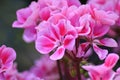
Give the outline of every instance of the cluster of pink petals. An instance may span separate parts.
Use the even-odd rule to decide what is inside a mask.
[[[42,28],[44,25],[44,29],[42,29],[42,32],[41,30],[38,32],[36,43],[36,49],[41,53],[45,54],[49,53],[55,49],[57,50],[49,57],[53,60],[61,59],[63,56],[65,52],[65,49],[69,50],[73,50],[73,48],[75,44],[75,40],[76,36],[75,38],[76,34],[74,33],[76,33],[75,29],[71,26],[67,25],[70,23],[64,20],[61,20],[57,23],[59,24],[53,25],[55,24],[51,24],[47,22],[45,22],[41,23],[39,26],[40,30],[41,25],[42,24]]]
[[[4,45],[3,44],[0,48],[0,79],[4,79],[4,73],[6,72],[11,68],[12,68],[13,63],[16,58],[16,53],[14,49],[9,47],[7,47]]]
[[[18,71],[16,67],[17,67],[16,64],[14,64],[11,69],[10,69],[6,72],[4,74],[4,79],[7,80],[45,80],[43,79],[42,79],[38,77],[32,73],[28,72],[30,71],[18,72]]]
[[[66,50],[72,51],[76,45],[75,44],[75,39],[78,38],[82,38],[79,36],[86,37],[88,40],[87,44],[92,42],[94,50],[98,55],[101,60],[105,58],[109,51],[100,49],[97,45],[99,44],[104,46],[113,47],[117,47],[117,42],[112,39],[106,38],[102,40],[98,40],[97,38],[99,38],[103,36],[109,31],[110,27],[111,26],[115,24],[115,22],[118,18],[118,17],[115,13],[107,11],[108,12],[102,11],[104,10],[99,10],[95,8],[93,8],[89,5],[82,5],[78,7],[74,5],[71,6],[67,8],[66,7],[60,12],[52,15],[48,20],[49,21],[44,21],[40,23],[36,29],[38,30],[36,42],[36,49],[41,53],[45,54],[50,53],[50,52],[55,50],[55,52],[49,57],[53,60],[56,60],[61,59],[64,55]],[[108,44],[112,42],[114,44]],[[77,55],[78,54],[82,52],[77,53],[76,51]]]
[[[6,72],[5,76],[10,80],[14,79],[19,80],[58,80],[59,78],[58,72],[57,70],[55,61],[52,61],[53,60],[58,60],[63,58],[65,54],[69,54],[66,56],[69,56],[72,60],[77,59],[82,59],[90,56],[91,54],[91,47],[98,56],[100,60],[104,60],[105,58],[104,64],[96,66],[92,65],[82,66],[85,70],[87,70],[92,80],[119,80],[120,76],[120,68],[118,68],[116,72],[111,69],[116,65],[116,64],[119,58],[118,54],[113,53],[107,54],[110,52],[106,49],[102,49],[104,48],[101,46],[110,47],[118,47],[118,45],[116,41],[112,38],[110,38],[106,36],[108,33],[111,27],[112,26],[116,25],[120,25],[120,0],[88,0],[88,4],[82,5],[80,4],[79,0],[39,0],[36,2],[32,2],[28,7],[21,9],[17,11],[17,20],[13,22],[13,27],[16,28],[23,28],[24,30],[23,38],[26,42],[30,42],[34,41],[36,50],[40,53],[49,55],[41,59],[37,61],[36,62],[34,66],[28,71],[23,71],[25,72],[20,73],[15,69],[11,69],[8,73]],[[6,69],[6,65],[7,67],[12,64],[3,64],[4,60],[6,61],[6,59],[3,59],[3,62],[1,59],[1,64],[5,65],[5,68],[0,68],[1,70],[0,72],[2,72]],[[0,49],[2,54],[4,47],[3,45]],[[15,58],[15,55],[12,55],[12,58]],[[48,59],[50,55],[51,60]],[[13,71],[13,73],[12,74],[9,72]],[[11,60],[11,58],[7,61]]]
[[[16,58],[16,53],[14,49],[9,47],[7,47],[4,45],[0,47],[0,73],[1,73],[7,70],[12,67],[13,63],[13,62]]]
[[[29,7],[24,8],[17,11],[17,19],[18,20],[14,21],[13,26],[15,28],[23,28],[24,30],[23,39],[27,42],[31,42],[35,40],[36,38],[36,32],[35,27],[42,21],[46,21],[52,14],[60,12],[64,6],[69,6],[74,5],[78,6],[80,5],[79,0],[74,0],[76,1],[70,0],[56,0],[58,1],[54,0],[46,0],[42,1],[44,0],[39,0],[38,2],[34,2],[34,1],[31,3]]]
[[[17,65],[15,64],[11,67],[13,68],[11,68],[4,73],[4,79],[7,80],[58,80],[59,79],[59,75],[57,70],[57,66],[55,61],[50,60],[48,56],[46,55],[44,56],[40,59],[36,61],[34,66],[32,66],[30,70],[27,70],[22,72],[18,72],[17,67]]]
[[[119,59],[119,56],[118,55],[114,53],[110,53],[106,58],[103,64],[101,65],[93,66],[95,65],[90,65],[82,66],[84,69],[88,71],[89,75],[90,76],[92,80],[119,80],[116,78],[118,78],[117,74],[119,73],[112,70],[112,69],[116,64]]]
[[[17,11],[17,20],[13,23],[13,27],[20,28],[25,28],[23,37],[26,42],[30,42],[35,41],[35,46],[38,52],[42,53],[43,54],[47,54],[51,52],[53,52],[53,54],[49,57],[53,60],[56,60],[61,59],[64,55],[66,50],[70,51],[74,51],[74,50],[76,46],[76,39],[81,39],[81,37],[85,37],[87,42],[87,44],[91,45],[92,44],[94,50],[98,55],[101,60],[102,60],[107,56],[108,52],[107,50],[99,48],[98,45],[101,45],[111,47],[117,47],[117,45],[116,41],[110,38],[104,38],[100,40],[98,39],[106,35],[110,28],[110,26],[115,25],[116,22],[119,16],[113,12],[106,10],[108,11],[101,10],[98,8],[97,8],[91,4],[81,5],[78,0],[72,1],[74,0],[57,0],[59,1],[53,0],[43,0],[45,1],[40,0],[37,2],[32,2],[29,7],[21,9]],[[76,52],[73,54],[79,54],[82,52]],[[99,3],[104,3],[103,0]],[[82,45],[78,43],[79,47],[80,46]],[[78,47],[78,51],[80,51],[79,49]]]
[[[92,5],[93,7],[107,11],[113,11],[119,15],[120,16],[120,4],[120,0],[88,0],[88,4]],[[117,21],[117,25],[119,25],[120,27],[120,17],[119,18]]]
[[[66,12],[67,18],[71,23],[71,24],[76,30],[78,35],[80,35],[77,37],[81,38],[81,36],[87,38],[87,42],[79,45],[78,51],[81,51],[78,53],[79,52],[74,52],[77,53],[77,57],[81,57],[81,55],[84,55],[85,49],[86,51],[85,46],[86,48],[92,43],[94,51],[95,51],[101,60],[103,60],[106,56],[108,53],[108,51],[106,50],[101,49],[96,45],[99,45],[111,47],[117,47],[117,42],[111,38],[107,38],[99,40],[99,38],[101,38],[109,31],[110,27],[110,26],[114,25],[117,19],[118,19],[118,15],[117,15],[114,13],[110,11],[107,11],[107,12],[103,10],[100,10],[96,8],[94,8],[90,5],[85,4],[87,5],[81,5],[80,7],[72,6],[68,8]],[[85,44],[84,45],[84,46],[81,45]],[[73,12],[68,12],[71,11]]]
[[[57,67],[56,61],[54,61],[48,58],[50,57],[47,55],[46,55],[44,56],[40,59],[35,62],[34,66],[31,67],[30,72],[34,74],[36,76],[45,80],[59,80],[58,68]]]

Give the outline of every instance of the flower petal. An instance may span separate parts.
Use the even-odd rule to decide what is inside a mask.
[[[32,28],[25,28],[23,35],[23,37],[24,41],[29,42],[27,43],[34,41],[36,38],[36,29],[35,31],[34,27],[30,27]]]
[[[80,57],[84,57],[86,55],[87,57],[86,52],[89,50],[87,49],[89,45],[89,42],[85,42],[87,43],[83,43],[79,45],[77,55],[76,56],[80,58]],[[89,55],[89,54],[88,53],[88,55]]]
[[[65,23],[65,20],[60,20],[58,24],[59,32],[61,36],[64,36],[65,35],[67,31]]]
[[[43,20],[47,20],[50,16],[50,9],[47,7],[43,8],[40,12],[40,14],[39,14],[41,19]]]
[[[95,37],[99,37],[103,36],[109,31],[110,27],[108,26],[104,26],[100,24],[96,24],[95,28],[94,26],[93,37],[97,38]]]
[[[67,35],[64,40],[63,43],[65,48],[69,50],[73,50],[73,48],[75,44],[75,38],[71,35]]]
[[[95,52],[96,52],[98,56],[101,60],[105,59],[108,53],[108,51],[104,49],[99,48],[96,44],[93,44],[93,48]]]
[[[44,36],[39,36],[41,37],[38,37],[36,41],[35,46],[38,52],[45,54],[49,53],[50,52],[56,47],[54,42],[50,39],[49,38]]]
[[[0,49],[3,49],[1,50],[0,51],[0,64],[1,68],[0,69],[0,74],[3,70],[4,71],[7,69],[11,68],[14,60],[16,59],[16,53],[14,49],[9,47],[6,47],[4,44]]]
[[[88,73],[92,79],[93,80],[100,80],[100,73],[95,69],[99,67],[94,68],[96,67],[94,66],[90,66],[92,65],[88,66],[83,66],[81,67],[88,71]]]
[[[113,53],[109,54],[105,60],[105,61],[104,65],[108,67],[113,68],[116,64],[119,59],[119,56],[117,54]]]
[[[62,46],[58,47],[57,49],[50,57],[51,60],[57,60],[61,59],[64,55],[65,51],[65,48]]]
[[[101,44],[108,47],[118,47],[118,45],[116,41],[114,39],[110,38],[105,38],[100,40],[100,44]]]

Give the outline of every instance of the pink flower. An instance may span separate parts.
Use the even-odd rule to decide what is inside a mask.
[[[28,27],[33,26],[37,25],[36,24],[37,19],[38,17],[38,13],[39,7],[37,3],[36,2],[32,2],[29,7],[24,8],[17,11],[17,17],[18,21],[17,19],[13,24],[13,27],[20,28]],[[34,12],[34,10],[35,10],[35,11]]]
[[[0,47],[0,73],[4,72],[5,71],[6,71],[12,67],[13,63],[13,62],[16,58],[16,53],[13,48],[7,47],[4,45]]]
[[[43,55],[42,58],[38,59],[40,60],[35,61],[34,67],[33,65],[29,72],[30,73],[32,73],[37,77],[47,80],[58,80],[59,78],[59,76],[57,66],[56,61],[50,60],[48,55]]]
[[[120,7],[119,9],[120,4],[120,0],[89,0],[88,3],[89,4],[93,7],[98,8],[96,9],[101,9],[107,11],[114,11],[117,15],[118,13],[119,19],[116,21],[117,25],[120,25]],[[110,7],[110,5],[111,5],[111,6]]]
[[[87,5],[82,5],[78,7],[74,6],[72,6],[68,8],[66,14],[67,12],[66,16],[71,23],[72,26],[76,28],[75,29],[77,30],[78,35],[83,36],[88,35],[91,31],[91,24],[93,21],[93,20],[90,13],[89,14],[90,9],[89,11],[89,6]]]
[[[65,12],[63,13],[68,20],[70,21],[72,26],[75,27],[78,33],[78,35],[83,36],[85,36],[89,34],[94,30],[91,29],[95,29],[94,31],[95,33],[96,29],[99,30],[98,27],[99,28],[103,27],[101,28],[103,29],[100,29],[100,31],[102,32],[97,31],[99,32],[96,34],[106,34],[104,33],[108,32],[110,26],[114,25],[118,18],[118,15],[113,12],[108,11],[100,10],[91,6],[92,5],[85,4],[87,5],[82,5],[78,7],[74,6],[70,6],[69,8],[65,9],[66,10],[62,12]],[[104,29],[106,31],[101,31],[101,30]]]
[[[74,29],[75,28],[69,25],[70,23],[67,21],[62,19],[61,21],[60,19],[56,25],[52,24],[51,24],[48,22],[44,22],[39,25],[38,33],[36,43],[36,48],[40,53],[47,54],[54,50],[55,50],[53,54],[49,57],[53,60],[56,60],[61,59],[64,55],[66,49],[68,50],[72,50],[75,44],[75,38],[77,37],[76,32],[76,30]],[[44,28],[40,28],[42,27],[41,26],[43,27],[44,24]],[[47,23],[47,27],[46,25]]]
[[[88,4],[89,4],[96,8],[105,10],[109,11],[114,10],[115,2],[115,0],[88,0]],[[110,5],[112,6],[109,6]]]
[[[17,11],[17,19],[18,20],[14,21],[13,26],[15,28],[24,28],[25,29],[23,38],[26,42],[30,42],[34,41],[34,40],[36,37],[36,33],[35,28],[37,24],[40,20],[39,19],[39,6],[36,2],[32,2],[29,7],[21,9]],[[31,36],[28,35],[30,32]]]
[[[48,18],[54,14],[59,13],[65,8],[63,7],[66,7],[74,5],[79,6],[80,4],[81,3],[77,0],[76,1],[68,0],[46,0],[42,1],[44,0],[38,0],[38,2],[32,2],[29,6],[29,7],[24,8],[17,11],[17,19],[18,20],[14,21],[13,26],[15,28],[24,28],[25,30],[24,29],[23,39],[27,42],[31,42],[35,40],[36,38],[36,31],[35,27],[38,26],[39,23],[45,20],[45,21],[49,19]]]
[[[112,69],[116,64],[119,58],[120,57],[116,54],[112,53],[108,55],[104,62],[104,64],[95,66],[94,65],[82,66],[85,70],[87,70],[92,80],[102,80],[100,79],[105,80],[113,80],[113,79],[115,75],[115,73]]]
[[[24,80],[23,77],[24,79],[23,75],[22,75],[18,72],[16,63],[14,64],[13,64],[12,68],[11,68],[6,72],[4,74],[5,80]]]

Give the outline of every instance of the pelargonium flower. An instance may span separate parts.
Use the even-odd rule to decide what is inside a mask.
[[[66,20],[62,19],[63,20],[59,20],[57,24],[55,25],[51,23],[51,24],[48,22],[43,22],[37,27],[39,27],[38,32],[37,38],[36,41],[36,48],[40,53],[47,54],[51,52],[51,51],[55,52],[49,57],[53,60],[56,60],[61,59],[64,55],[66,49],[68,50],[72,50],[75,44],[75,39],[77,36],[75,28],[70,25],[69,24],[71,23]],[[44,25],[44,29],[43,27]]]
[[[31,68],[29,72],[34,74],[36,76],[43,79],[48,80],[58,80],[59,78],[59,76],[57,66],[56,61],[54,61],[48,58],[50,57],[47,55],[43,55],[42,58],[41,58],[36,61],[35,62],[35,63]]]
[[[84,69],[88,71],[89,75],[90,76],[92,80],[102,80],[100,79],[105,80],[115,80],[113,79],[115,75],[115,73],[112,69],[116,64],[119,58],[119,56],[118,55],[114,53],[110,53],[106,58],[103,64],[101,65],[93,66],[95,65],[90,65],[82,66]]]
[[[99,9],[108,10],[106,11],[114,10],[114,7],[113,6],[115,6],[115,1],[118,1],[116,0],[88,0],[88,4],[93,5],[91,6]],[[109,6],[110,4],[111,6]]]
[[[38,2],[34,2],[34,0],[28,7],[18,10],[17,13],[17,19],[18,20],[14,21],[13,26],[15,28],[21,28],[25,29],[23,35],[23,39],[27,42],[31,42],[35,40],[36,38],[36,30],[35,28],[40,22],[45,20],[45,21],[53,14],[61,12],[61,10],[65,7],[67,7],[73,5],[79,6],[80,4],[79,0],[71,1],[73,0],[56,0],[58,1],[54,0],[43,0],[45,1],[41,0],[38,0]]]
[[[4,73],[5,80],[24,80],[24,79],[23,75],[18,72],[17,68],[17,64],[15,62],[12,67],[13,68],[11,68]]]
[[[7,47],[4,45],[0,47],[0,73],[4,72],[11,68],[13,64],[13,62],[16,58],[16,53],[14,49],[9,47]]]
[[[116,21],[117,25],[119,25],[120,27],[120,0],[88,0],[88,4],[89,4],[93,7],[98,8],[96,9],[101,9],[107,11],[113,11],[117,14],[119,15],[119,19]],[[111,5],[111,6],[110,7],[110,5]]]
[[[3,80],[5,79],[4,74],[7,70],[8,71],[12,66],[13,64],[13,62],[16,58],[16,53],[14,49],[9,47],[7,47],[4,45],[3,44],[0,48],[0,79]]]
[[[21,9],[17,11],[17,19],[18,20],[14,21],[13,26],[15,28],[24,28],[25,29],[24,33],[23,38],[26,42],[30,42],[34,40],[36,37],[36,32],[35,27],[40,20],[39,19],[39,6],[36,2],[32,2],[29,7]]]
[[[77,57],[80,57],[86,54],[84,53],[88,51],[84,51],[89,49],[86,48],[90,48],[88,46],[92,44],[93,46],[94,51],[95,51],[101,60],[105,58],[108,53],[108,51],[100,48],[96,45],[100,45],[110,47],[117,47],[117,42],[114,40],[110,38],[106,38],[100,41],[103,41],[103,43],[98,40],[103,37],[105,35],[106,35],[110,28],[110,26],[114,25],[117,19],[118,19],[118,15],[113,12],[106,11],[97,9],[98,8],[93,8],[92,6],[87,4],[88,5],[82,5],[78,8],[74,6],[69,7],[68,9],[67,16],[68,20],[70,20],[71,24],[77,31],[79,36],[78,36],[81,41],[82,37],[87,41],[87,42],[79,45],[78,50],[80,52],[74,52],[77,53]],[[112,42],[112,44],[108,44],[110,43]],[[68,12],[71,11],[73,12]],[[84,44],[84,46],[82,45]]]
[[[101,27],[105,28],[104,29],[106,28],[107,31],[109,29],[107,28],[113,25],[114,25],[118,18],[118,15],[113,12],[109,11],[100,10],[91,6],[92,5],[87,4],[86,5],[82,5],[78,7],[73,5],[74,6],[71,6],[68,8],[62,11],[64,12],[62,14],[70,21],[72,26],[75,27],[78,33],[78,35],[82,36],[86,36],[86,35],[90,34],[93,28],[97,29]],[[104,32],[108,32],[106,31],[101,32],[104,34]]]

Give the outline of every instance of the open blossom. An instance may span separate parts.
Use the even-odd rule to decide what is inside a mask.
[[[25,29],[24,33],[23,38],[26,42],[30,42],[34,40],[36,37],[36,32],[35,28],[39,20],[39,6],[36,2],[32,2],[29,7],[24,8],[17,11],[17,19],[18,20],[14,21],[13,26],[15,28],[24,28]]]
[[[22,28],[26,30],[24,30],[23,39],[27,42],[31,42],[35,40],[36,38],[36,30],[35,28],[41,21],[46,20],[52,15],[52,14],[62,12],[60,11],[64,8],[62,7],[67,7],[73,5],[80,6],[80,4],[79,0],[74,1],[72,0],[43,0],[45,1],[41,0],[38,0],[38,2],[34,2],[34,0],[28,7],[21,9],[17,11],[17,19],[18,20],[14,21],[13,26],[15,28]]]
[[[40,60],[35,61],[35,62],[34,66],[32,66],[29,72],[32,73],[37,77],[41,78],[45,80],[58,80],[59,78],[59,76],[57,66],[56,61],[50,60],[48,55],[43,55],[42,58],[38,59]]]
[[[6,71],[12,67],[13,63],[13,62],[16,58],[16,53],[14,49],[9,47],[7,47],[4,45],[0,47],[0,73],[1,73],[5,71]]]
[[[75,39],[77,35],[76,36],[76,32],[75,29],[71,26],[68,24],[70,23],[65,20],[60,20],[56,25],[52,24],[51,24],[48,22],[44,22],[42,23],[38,26],[41,30],[38,29],[38,33],[36,43],[36,48],[40,53],[47,54],[54,50],[55,50],[54,53],[49,57],[53,60],[56,60],[61,59],[64,55],[66,49],[68,50],[72,50],[75,44]],[[41,29],[41,25],[43,27],[44,25],[44,30],[42,27]]]
[[[111,27],[115,25],[119,25],[120,21],[120,0],[88,0],[88,4],[82,5],[80,4],[80,0],[38,0],[37,2],[33,1],[28,7],[21,9],[17,11],[17,20],[13,22],[13,27],[16,28],[22,28],[24,29],[23,38],[26,42],[30,42],[34,41],[36,50],[40,53],[45,54],[41,59],[36,61],[34,66],[28,70],[22,72],[18,72],[16,68],[16,66],[12,66],[13,62],[16,58],[15,51],[11,48],[4,46],[0,47],[0,74],[0,78],[3,78],[9,80],[58,80],[62,78],[69,80],[69,79],[73,80],[75,79],[80,80],[80,78],[86,80],[119,80],[120,78],[120,68],[118,68],[116,72],[112,69],[116,64],[119,58],[118,54],[113,53],[107,54],[110,52],[106,49],[102,49],[104,48],[103,46],[112,48],[113,47],[118,47],[117,43],[113,38],[109,38],[108,32],[110,31]],[[98,56],[100,60],[104,60],[105,59],[104,63],[100,65],[85,65],[87,62],[89,55],[90,57],[93,48],[94,51]],[[85,76],[87,72],[86,73],[87,70],[90,77],[91,78],[86,78]],[[59,60],[57,65],[55,60]],[[61,68],[61,73],[60,71],[58,72]],[[5,72],[4,74],[2,73]]]
[[[28,71],[20,72],[18,72],[17,67],[17,66],[18,65],[14,64],[11,69],[10,69],[6,72],[4,74],[5,80],[43,80],[45,79],[41,79],[40,77],[38,77],[34,74]]]
[[[106,58],[104,62],[104,64],[95,66],[94,65],[90,65],[82,66],[85,70],[87,70],[92,80],[102,80],[100,79],[105,80],[114,80],[113,77],[114,79],[115,73],[112,69],[116,64],[119,58],[120,57],[116,54],[114,53],[110,53],[112,54],[109,54]]]
[[[105,58],[107,56],[108,52],[107,50],[99,48],[97,45],[100,45],[110,47],[116,47],[118,46],[116,41],[110,38],[100,39],[101,38],[105,35],[106,35],[110,28],[110,26],[114,25],[118,18],[118,15],[113,12],[107,11],[107,12],[103,10],[100,10],[91,6],[92,5],[81,5],[79,8],[74,6],[69,7],[67,12],[66,14],[68,15],[66,15],[68,19],[71,23],[72,26],[75,27],[76,30],[79,36],[78,36],[80,39],[81,40],[83,36],[83,39],[86,39],[84,40],[88,42],[79,45],[78,50],[80,52],[74,52],[77,53],[77,57],[80,57],[86,54],[84,53],[88,51],[84,51],[84,50],[88,50],[89,46],[92,45],[94,50],[97,54],[101,60]],[[69,12],[70,11],[72,12]]]
[[[63,14],[65,14],[65,18],[66,16],[69,21],[70,21],[72,26],[75,27],[78,33],[78,34],[83,36],[87,35],[91,33],[91,29],[94,27],[95,29],[99,29],[98,28],[97,26],[101,27],[105,27],[107,28],[109,26],[114,25],[118,18],[118,15],[113,12],[107,11],[107,12],[103,10],[98,10],[100,9],[95,8],[88,4],[84,5],[82,5],[78,7],[74,6],[71,6],[64,11],[63,10]]]
[[[101,9],[107,11],[113,11],[120,16],[120,5],[120,0],[88,0],[88,4],[89,4],[93,7],[98,8],[96,9]],[[120,17],[119,18],[116,22],[118,26],[119,25],[120,27]]]

